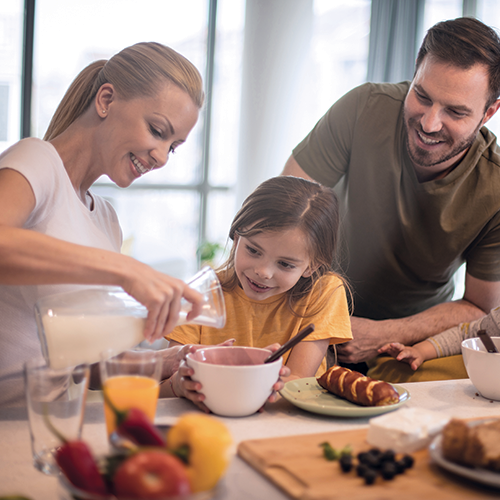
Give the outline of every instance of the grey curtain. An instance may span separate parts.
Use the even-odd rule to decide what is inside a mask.
[[[367,80],[373,82],[397,82],[405,80],[411,80],[413,76],[415,60],[422,36],[421,29],[423,22],[425,0],[372,0],[369,45]]]

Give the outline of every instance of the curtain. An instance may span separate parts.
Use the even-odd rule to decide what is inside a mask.
[[[424,8],[425,0],[372,0],[369,45],[367,80],[373,82],[396,82],[412,79],[419,41],[421,37],[420,28],[423,23]]]

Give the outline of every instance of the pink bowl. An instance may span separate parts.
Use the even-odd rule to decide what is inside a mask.
[[[189,355],[195,361],[218,365],[231,366],[243,366],[260,365],[264,363],[265,359],[269,356],[271,352],[264,349],[245,347],[209,347],[211,348],[200,349]]]
[[[270,363],[264,364],[264,360],[272,353],[268,350],[250,347],[211,347],[200,349],[187,355],[186,362],[195,372],[192,378],[202,384],[201,392],[206,396],[204,403],[212,412],[222,416],[238,417],[251,415],[262,407],[272,392],[272,388],[279,378],[279,372],[282,365],[282,358]]]

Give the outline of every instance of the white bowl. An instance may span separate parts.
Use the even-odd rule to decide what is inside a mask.
[[[480,394],[487,399],[500,401],[500,353],[488,353],[480,339],[476,338],[465,339],[462,343],[462,351],[464,363],[469,377],[472,382]],[[492,340],[500,352],[500,337],[492,337]]]
[[[262,407],[271,393],[273,385],[278,381],[280,369],[282,365],[282,358],[270,363],[264,364],[264,360],[272,353],[265,349],[234,346],[236,347],[212,347],[201,349],[187,355],[186,362],[194,371],[193,380],[199,381],[202,385],[201,391],[206,397],[204,403],[214,413],[222,416],[237,417],[252,415]]]

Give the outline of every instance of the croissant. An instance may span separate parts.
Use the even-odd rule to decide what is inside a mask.
[[[365,406],[378,406],[394,404],[399,402],[399,395],[395,388],[389,383],[372,379],[358,372],[342,367],[335,365],[326,371],[321,377],[317,378],[318,383],[325,389],[338,396],[346,399],[354,403]]]

